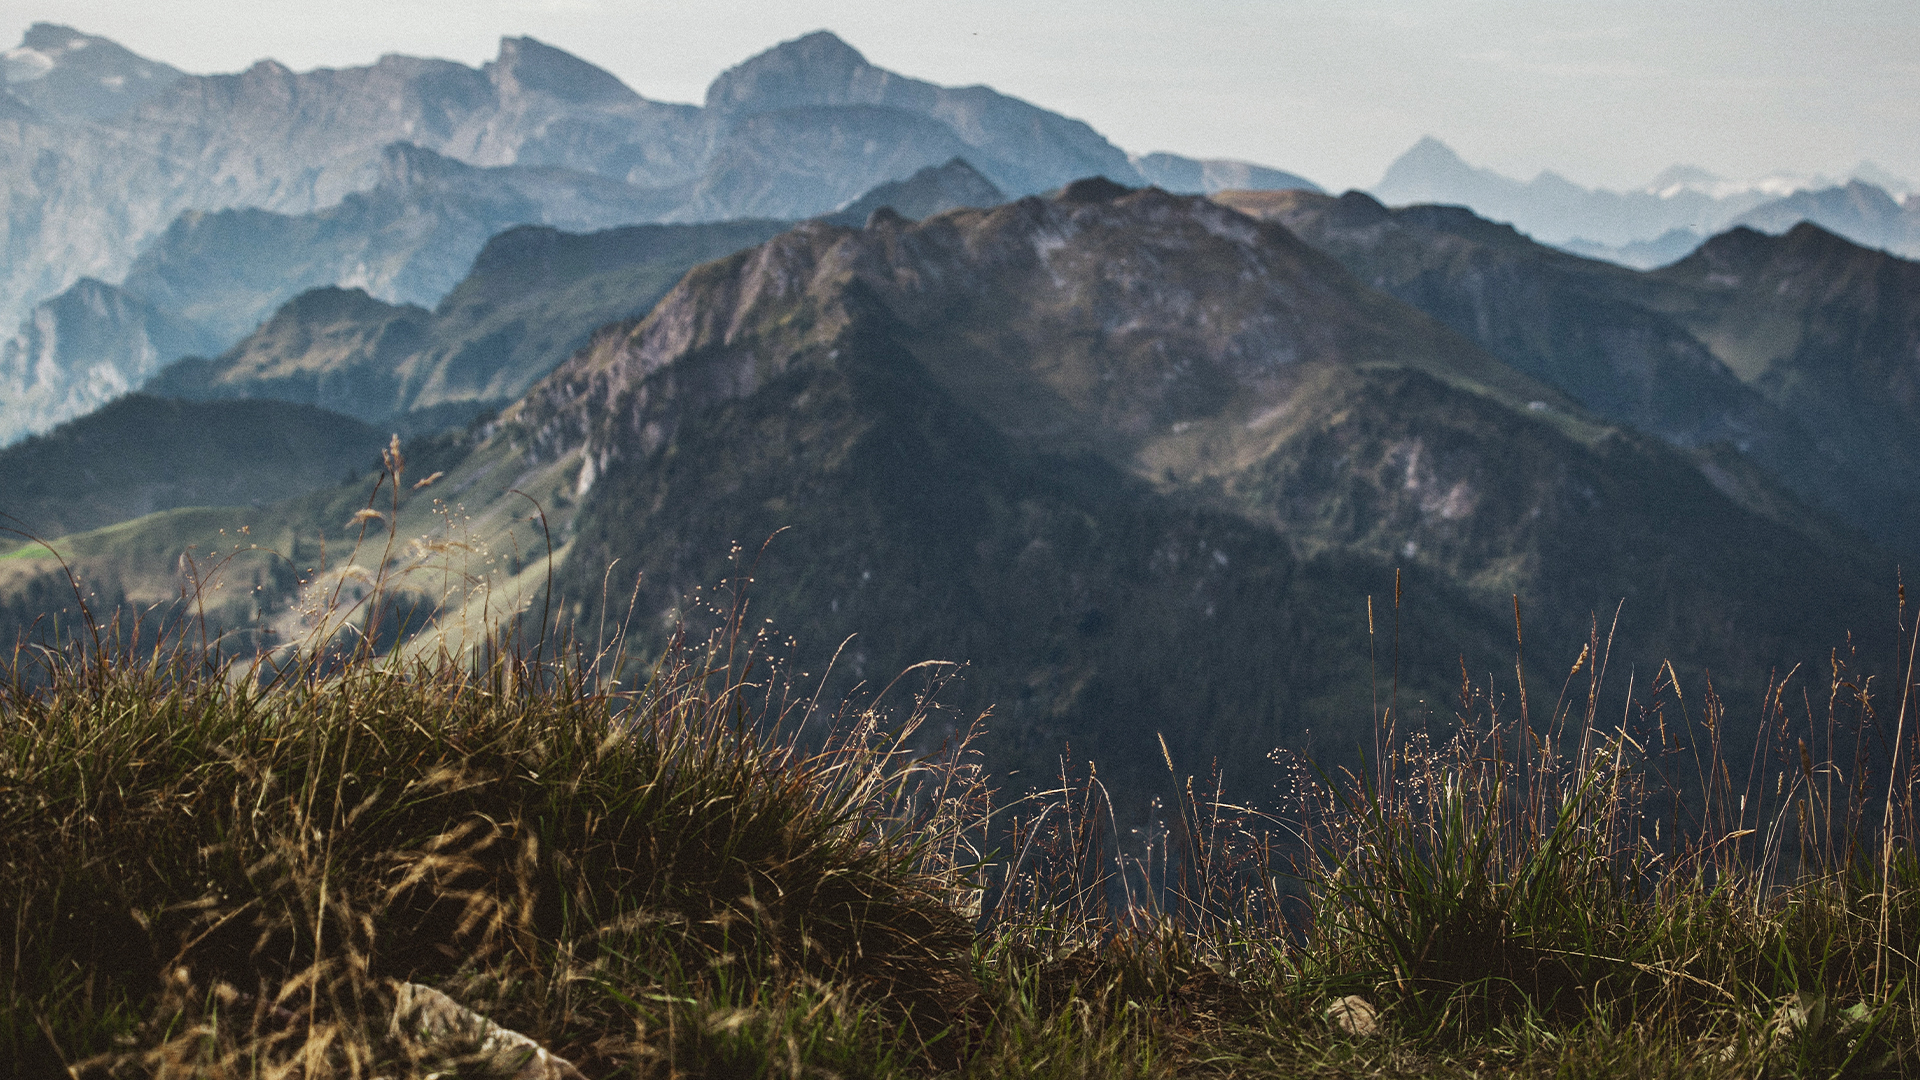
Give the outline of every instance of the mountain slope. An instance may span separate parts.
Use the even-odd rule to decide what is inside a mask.
[[[1217,201],[1284,224],[1367,282],[1429,313],[1519,369],[1564,391],[1599,416],[1655,435],[1685,449],[1725,446],[1814,504],[1889,545],[1910,542],[1870,508],[1896,479],[1873,461],[1821,440],[1791,405],[1744,381],[1738,369],[1692,326],[1669,311],[1675,300],[1655,298],[1662,279],[1554,250],[1458,207],[1416,206],[1390,210],[1360,192],[1338,198],[1292,193],[1223,193]],[[1729,459],[1714,454],[1705,467],[1729,492],[1751,487],[1724,472]],[[1789,501],[1786,516],[1803,516]]]
[[[288,302],[248,337],[215,359],[189,358],[174,364],[148,383],[148,391],[156,395],[199,399],[256,398],[313,405],[365,419],[383,419],[398,411],[393,404],[400,399],[399,364],[426,345],[431,314],[421,307],[388,305],[360,290],[328,287],[308,291]]]
[[[373,188],[320,211],[296,215],[237,209],[183,214],[132,263],[123,288],[197,322],[224,345],[239,340],[293,295],[321,286],[359,287],[389,303],[432,305],[458,284],[489,237],[518,224],[548,225],[575,231],[601,229],[657,216],[664,205],[656,196],[624,184],[568,170],[515,166],[477,169],[404,142],[382,149],[379,180]]]
[[[1751,513],[1713,488],[1688,459],[1652,440],[1592,423],[1557,392],[1509,369],[1437,323],[1367,287],[1286,231],[1205,202],[1092,181],[990,210],[957,210],[914,225],[883,216],[859,232],[813,223],[691,274],[637,327],[602,336],[501,417],[501,433],[545,461],[583,452],[579,529],[561,578],[566,599],[594,620],[608,563],[640,574],[636,629],[651,636],[689,590],[728,575],[724,543],[755,544],[785,524],[758,570],[760,615],[819,650],[858,630],[857,676],[932,656],[972,661],[967,701],[1012,708],[1016,728],[1136,751],[1158,725],[1194,753],[1228,752],[1299,737],[1303,726],[1340,723],[1313,676],[1290,670],[1285,688],[1263,696],[1240,678],[1276,652],[1323,658],[1308,641],[1355,643],[1353,618],[1307,606],[1407,568],[1440,624],[1428,646],[1488,655],[1516,592],[1528,611],[1529,645],[1570,663],[1590,618],[1625,598],[1620,661],[1708,666],[1731,686],[1761,680],[1768,664],[1816,656],[1876,600],[1880,563]],[[1228,673],[1197,656],[1217,647],[1240,659]],[[1106,627],[1123,628],[1124,648],[1108,652]]]
[[[1827,455],[1845,462],[1872,483],[1852,512],[1877,535],[1903,538],[1908,551],[1920,529],[1920,263],[1864,248],[1804,222],[1778,238],[1740,227],[1710,240],[1685,260],[1648,275],[1640,300],[1663,311],[1712,348],[1740,377],[1801,423]]]

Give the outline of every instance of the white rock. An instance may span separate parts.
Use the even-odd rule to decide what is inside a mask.
[[[1324,1016],[1335,1029],[1352,1036],[1368,1037],[1380,1034],[1380,1024],[1377,1011],[1368,1001],[1357,995],[1348,995],[1331,1002]]]
[[[461,1075],[468,1075],[465,1066],[478,1066],[479,1075],[514,1080],[584,1080],[583,1076],[570,1062],[553,1055],[526,1036],[500,1026],[435,989],[414,983],[395,983],[396,1000],[389,1027],[390,1036],[405,1045],[415,1057],[428,1064],[461,1064]]]

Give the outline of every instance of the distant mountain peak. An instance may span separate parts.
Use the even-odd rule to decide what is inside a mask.
[[[1409,162],[1427,164],[1442,164],[1452,166],[1469,167],[1462,157],[1446,143],[1433,135],[1423,135],[1414,145],[1401,155],[1397,162]]]
[[[168,65],[143,58],[112,41],[59,24],[42,22],[31,25],[19,46],[0,54],[0,63],[7,91],[41,112],[58,117],[101,120],[127,112],[182,77],[184,73]]]
[[[62,53],[81,50],[93,43],[93,38],[74,28],[60,24],[37,22],[30,26],[23,38],[21,46],[5,54],[9,62],[8,81],[18,81],[13,73],[13,61],[22,54],[33,54],[44,59],[49,64]]]
[[[712,82],[706,94],[706,107],[726,111],[760,111],[809,105],[876,104],[887,83],[900,78],[870,64],[863,55],[832,32],[820,30],[772,47],[725,71]]]
[[[1436,137],[1427,134],[1391,163],[1375,190],[1389,202],[1432,201],[1441,192],[1464,186],[1477,187],[1492,182],[1518,183],[1469,164],[1454,150]]]
[[[483,68],[497,86],[504,90],[513,88],[545,93],[563,101],[584,104],[639,100],[640,96],[609,72],[571,54],[527,36],[501,38],[498,57]]]

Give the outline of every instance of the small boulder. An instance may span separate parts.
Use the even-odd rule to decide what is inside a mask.
[[[394,983],[395,1001],[388,1032],[416,1061],[432,1065],[458,1067],[462,1076],[471,1074],[504,1080],[586,1080],[570,1062],[553,1055],[526,1036],[500,1026],[437,990],[416,983]]]
[[[1371,1037],[1380,1033],[1380,1023],[1377,1010],[1366,1000],[1358,995],[1348,995],[1335,1000],[1328,1006],[1325,1016],[1329,1024],[1336,1030],[1346,1035],[1358,1037]]]

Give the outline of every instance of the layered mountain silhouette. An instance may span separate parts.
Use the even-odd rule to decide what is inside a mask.
[[[1586,188],[1549,171],[1523,182],[1468,163],[1444,143],[1430,136],[1423,138],[1392,163],[1370,192],[1387,204],[1437,203],[1467,206],[1484,217],[1506,222],[1542,242],[1586,241],[1602,245],[1619,245],[1648,240],[1676,229],[1695,229],[1703,234],[1719,229],[1741,213],[1774,197],[1763,190],[1748,190],[1719,195],[1684,182],[1687,177],[1665,178],[1677,182],[1651,185],[1649,190],[1622,192]]]
[[[191,321],[104,282],[84,277],[58,296],[38,305],[13,336],[0,342],[0,446],[64,420],[83,415],[138,387],[168,362],[185,355],[217,348],[219,339]]]
[[[691,267],[761,241],[787,227],[785,222],[745,221],[697,225],[643,225],[579,235],[531,225],[512,229],[487,242],[466,277],[433,309],[387,303],[359,289],[324,286],[298,295],[232,348],[211,359],[188,358],[172,365],[146,385],[155,394],[196,399],[263,398],[317,405],[375,422],[427,429],[507,404],[585,343],[595,327],[641,315]]]
[[[1863,161],[1847,185],[1835,187],[1783,178],[1743,185],[1731,184],[1698,168],[1671,167],[1640,190],[1621,192],[1583,187],[1549,171],[1523,182],[1467,163],[1442,142],[1429,136],[1420,140],[1391,165],[1371,193],[1388,204],[1448,204],[1465,206],[1484,217],[1508,223],[1532,237],[1581,254],[1644,269],[1671,263],[1687,254],[1704,238],[1740,223],[1781,234],[1803,219],[1864,245],[1920,258],[1920,233],[1913,224],[1920,200],[1902,204],[1874,181],[1898,182],[1878,167]]]
[[[1920,258],[1920,199],[1910,194],[1904,202],[1896,201],[1884,188],[1856,179],[1843,186],[1798,192],[1759,206],[1740,215],[1734,222],[1767,233],[1784,234],[1804,220],[1863,246],[1877,248],[1909,258]]]
[[[405,142],[383,147],[376,186],[322,210],[295,216],[254,209],[185,213],[147,247],[129,269],[122,287],[198,323],[218,340],[235,342],[296,293],[326,285],[357,287],[389,303],[434,305],[461,280],[488,239],[518,224],[545,225],[573,232],[593,231],[652,216],[661,203],[633,187],[581,173],[530,166],[471,167]]]
[[[863,226],[871,214],[884,208],[909,219],[917,220],[957,207],[990,207],[1005,201],[1006,195],[962,158],[955,158],[942,165],[923,168],[905,180],[882,184],[827,217],[833,223],[854,226]]]
[[[0,252],[0,327],[33,318],[29,309],[87,277],[113,284],[230,345],[294,293],[324,285],[361,288],[389,303],[433,304],[456,282],[485,237],[516,224],[544,224],[579,231],[630,223],[805,217],[834,212],[878,186],[961,157],[999,193],[1038,193],[1092,172],[1142,183],[1128,156],[1085,125],[983,87],[947,88],[883,71],[827,31],[781,44],[721,74],[702,107],[647,101],[601,69],[529,38],[503,38],[498,57],[477,69],[446,61],[387,55],[372,66],[298,73],[266,60],[237,75],[189,76],[68,28],[37,24],[6,62],[12,95],[0,104]],[[1299,178],[1256,166],[1157,155],[1155,168],[1241,182],[1294,184]],[[46,414],[0,439],[52,425],[68,413]],[[43,398],[71,397],[65,385],[46,388]]]
[[[876,206],[859,228],[812,220],[688,271],[649,312],[634,304],[494,418],[436,451],[440,481],[401,507],[398,532],[423,526],[425,499],[461,499],[479,519],[526,522],[525,491],[542,501],[557,549],[552,609],[577,628],[625,625],[637,661],[655,654],[680,618],[701,626],[700,590],[750,575],[754,623],[795,641],[789,662],[825,681],[829,700],[928,658],[964,662],[965,679],[945,695],[955,722],[991,706],[995,768],[1036,770],[1063,751],[1095,758],[1122,802],[1138,806],[1154,789],[1161,733],[1185,769],[1225,760],[1235,783],[1261,784],[1261,754],[1279,744],[1351,751],[1371,717],[1366,596],[1400,627],[1401,710],[1443,724],[1461,671],[1511,670],[1516,596],[1525,614],[1528,663],[1567,670],[1594,624],[1620,617],[1612,663],[1639,671],[1672,657],[1683,676],[1709,669],[1723,694],[1758,693],[1769,671],[1824,658],[1877,605],[1891,570],[1871,545],[1845,539],[1756,468],[1717,483],[1699,455],[1619,424],[1367,281],[1266,213],[1263,221],[1211,201],[1091,179],[994,207],[949,209],[918,221]],[[265,394],[306,364],[376,400],[415,403],[446,335],[569,265],[577,288],[615,281],[584,266],[640,267],[629,250],[697,236],[697,227],[647,226],[582,236],[529,227],[498,237],[450,299],[431,312],[332,288],[303,295],[219,362],[178,369],[211,395],[223,378]],[[298,551],[303,530],[338,537],[359,487],[229,517],[147,517],[70,542],[82,575],[110,567],[137,594],[139,551],[172,551],[217,520],[281,529]],[[1284,213],[1352,214],[1397,243],[1483,260],[1469,238],[1558,289],[1560,279],[1510,252],[1543,248],[1453,210],[1424,226],[1418,213],[1297,192]],[[1729,273],[1778,289],[1758,254],[1665,280],[1543,253],[1695,298],[1664,315],[1688,335],[1704,333]],[[1745,378],[1724,383],[1684,355],[1653,374],[1752,404]]]

